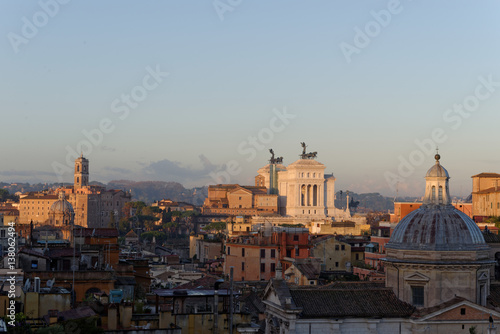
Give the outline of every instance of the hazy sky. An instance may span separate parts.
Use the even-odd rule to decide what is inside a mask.
[[[425,171],[434,164],[435,145],[439,145],[442,163],[451,174],[451,194],[464,195],[471,192],[471,176],[481,172],[500,172],[499,136],[500,86],[500,1],[259,1],[237,0],[203,1],[0,1],[0,96],[1,110],[0,181],[72,181],[73,152],[82,152],[91,162],[91,180],[106,182],[115,179],[179,181],[188,186],[203,185],[219,181],[252,184],[257,169],[267,163],[270,147],[288,164],[298,159],[303,140],[337,178],[337,189],[393,195],[398,187],[400,195],[423,195]]]

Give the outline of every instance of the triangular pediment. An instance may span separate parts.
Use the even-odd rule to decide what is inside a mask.
[[[482,272],[478,278],[478,280],[488,280],[488,276],[486,272]]]
[[[231,194],[250,194],[252,193],[251,190],[240,187],[239,187],[232,190],[228,192]]]
[[[500,313],[488,308],[481,306],[459,297],[455,297],[455,299],[444,303],[433,308],[433,309],[438,308],[435,311],[422,316],[417,322],[438,321],[472,321],[480,319],[489,320],[490,314],[496,323],[500,320]]]
[[[430,278],[418,272],[411,274],[404,277],[405,281],[410,281],[423,282],[427,282],[431,279]]]

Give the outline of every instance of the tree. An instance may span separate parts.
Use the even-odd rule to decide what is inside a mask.
[[[26,317],[27,318],[25,314],[21,312],[15,314],[15,321],[14,319],[15,326],[11,326],[12,322],[12,319],[11,319],[6,316],[3,318],[7,326],[7,333],[12,334],[29,334],[33,333],[30,326],[26,321]]]
[[[226,222],[213,222],[203,228],[205,231],[216,234],[218,238],[222,237],[222,236],[226,230],[226,226],[227,226]]]
[[[492,223],[495,224],[496,227],[500,228],[500,216],[494,216],[490,217],[487,221],[488,223]]]
[[[19,197],[15,195],[11,195],[8,190],[4,189],[0,189],[0,202],[4,202],[9,199],[14,201],[17,202],[19,201]]]

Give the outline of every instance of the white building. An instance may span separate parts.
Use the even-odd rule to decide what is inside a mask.
[[[279,195],[278,200],[279,211],[282,216],[296,218],[302,218],[326,221],[352,219],[348,206],[346,210],[337,209],[334,204],[335,198],[335,181],[336,179],[332,173],[325,173],[326,167],[325,165],[315,160],[317,152],[305,153],[305,144],[303,143],[304,150],[298,160],[286,166],[281,163],[281,159],[271,159],[270,163],[258,170],[258,175],[256,178],[256,185],[267,187],[270,193],[276,193]]]

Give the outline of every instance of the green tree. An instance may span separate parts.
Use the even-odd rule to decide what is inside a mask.
[[[486,221],[489,223],[491,223],[495,224],[496,227],[500,228],[500,216],[491,216],[493,217],[488,217],[490,218]]]
[[[225,233],[227,225],[226,222],[213,222],[203,228],[203,230],[207,231],[207,232],[216,234],[218,238],[222,238],[224,233]]]
[[[6,316],[3,318],[7,326],[7,333],[12,334],[29,334],[33,333],[33,332],[30,326],[26,321],[26,317],[27,318],[25,314],[21,312],[15,314],[14,326],[11,326],[13,320]]]

